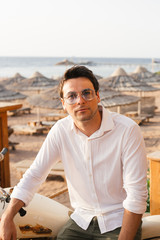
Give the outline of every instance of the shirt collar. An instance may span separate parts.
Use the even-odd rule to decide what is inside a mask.
[[[100,128],[94,133],[89,137],[92,138],[96,138],[101,136],[106,132],[111,131],[114,127],[114,123],[110,112],[102,106],[99,106],[101,111],[102,111],[102,119]]]
[[[102,128],[104,132],[107,131],[109,131],[113,129],[114,125],[114,123],[112,117],[111,112],[107,110],[107,109],[102,106],[101,105],[102,111],[102,120],[100,129]]]

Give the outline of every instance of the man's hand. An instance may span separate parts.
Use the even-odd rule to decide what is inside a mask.
[[[15,216],[18,212],[24,205],[24,202],[18,199],[12,198],[7,208],[3,214],[0,221],[0,240],[16,240],[17,235],[16,230],[16,228],[13,220]]]
[[[17,238],[16,228],[14,223],[13,220],[6,219],[8,218],[4,216],[4,218],[2,215],[2,219],[0,221],[0,240],[16,240]]]
[[[136,214],[129,211],[125,209],[124,213],[122,226],[119,236],[118,240],[134,240],[135,237],[138,229],[141,223],[142,214]]]

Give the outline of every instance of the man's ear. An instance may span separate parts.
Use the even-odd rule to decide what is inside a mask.
[[[98,90],[96,95],[97,97],[98,103],[101,101],[100,98],[99,92]]]
[[[64,102],[63,98],[61,98],[61,102],[64,110],[66,111],[65,103]]]

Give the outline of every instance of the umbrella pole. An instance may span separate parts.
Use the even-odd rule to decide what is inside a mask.
[[[141,96],[142,98],[141,93],[140,91],[139,94],[140,100],[138,102],[138,116],[141,116]]]
[[[40,109],[41,108],[37,107],[37,124],[39,127],[40,123]]]
[[[141,100],[139,100],[138,103],[138,116],[142,115],[141,114]]]
[[[40,109],[41,108],[37,107],[37,124],[39,127],[40,123]],[[39,96],[40,93],[40,90],[37,91]]]
[[[119,106],[117,106],[117,113],[121,114],[120,113],[121,111],[121,107]]]

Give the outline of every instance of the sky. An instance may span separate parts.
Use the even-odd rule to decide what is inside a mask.
[[[0,0],[0,56],[35,56],[58,57],[62,57],[66,56],[71,57],[118,57],[153,58],[160,58],[160,0]]]

